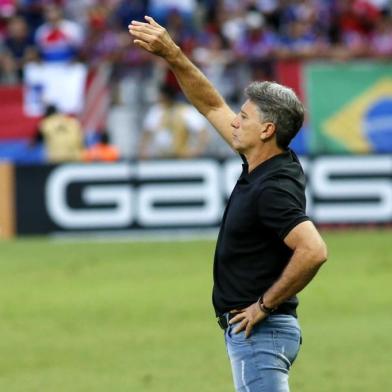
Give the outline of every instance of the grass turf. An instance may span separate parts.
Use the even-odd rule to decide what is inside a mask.
[[[211,305],[212,265],[214,241],[155,243],[54,242],[43,239],[29,239],[0,243],[0,337],[0,390],[10,392],[45,391],[84,391],[225,392],[233,390],[230,371],[221,332],[215,322]],[[312,284],[301,293],[300,319],[304,336],[304,344],[292,371],[291,382],[293,392],[361,391],[392,390],[390,359],[392,350],[391,284],[392,280],[391,231],[341,231],[324,233],[330,252],[330,259]]]

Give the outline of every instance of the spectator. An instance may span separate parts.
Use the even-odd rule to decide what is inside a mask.
[[[119,160],[120,156],[118,148],[110,144],[109,137],[108,133],[106,131],[102,131],[99,135],[99,141],[95,144],[85,150],[82,155],[82,159],[87,162],[101,161],[106,162],[111,162]]]
[[[251,6],[253,2],[253,7],[261,12],[265,17],[268,24],[275,27],[273,28],[278,31],[280,24],[280,0],[254,0],[250,2]]]
[[[259,80],[272,78],[272,65],[271,61],[278,51],[279,40],[275,32],[266,25],[264,17],[259,13],[252,11],[247,14],[246,19],[246,25],[247,27],[244,34],[239,38],[234,47],[234,52],[237,59],[244,63],[249,64],[251,71],[249,78]]]
[[[104,3],[105,5],[106,1],[92,0],[68,0],[62,1],[64,15],[67,15],[67,18],[72,21],[77,23],[78,25],[82,27],[83,31],[88,30],[88,20],[90,16],[91,9],[93,9],[100,4]],[[104,7],[104,5],[101,6]]]
[[[88,28],[85,42],[81,50],[84,60],[89,62],[90,65],[97,66],[103,62],[114,62],[116,58],[116,55],[119,51],[119,32],[109,24],[110,16],[107,9],[101,5],[97,5],[92,7],[91,7],[88,13]]]
[[[132,0],[131,2],[128,0],[121,0],[114,12],[114,16],[119,22],[122,28],[126,28],[130,20],[140,20],[147,14],[148,0]]]
[[[150,108],[145,119],[143,132],[140,145],[140,158],[185,158],[198,156],[202,154],[206,147],[207,138],[206,123],[203,117],[193,108],[189,105],[176,100],[176,90],[167,85],[163,85],[160,90],[160,99],[158,103]]]
[[[380,13],[378,9],[366,0],[342,0],[339,4],[339,20],[340,40],[353,57],[360,56],[364,56],[368,50],[368,39],[379,19]]]
[[[14,83],[21,83],[23,76],[23,66],[27,60],[34,56],[35,51],[34,47],[34,43],[24,18],[16,16],[9,19],[7,26],[6,34],[1,52],[3,74],[4,80]]]
[[[46,22],[38,28],[35,38],[37,47],[44,62],[55,63],[67,63],[75,59],[78,53],[78,50],[83,42],[83,34],[80,25],[72,21],[64,19],[60,8],[54,4],[50,4],[46,6],[45,11]]]
[[[15,14],[16,8],[16,1],[14,0],[0,0],[0,17],[4,17],[6,18],[11,17]]]
[[[12,57],[8,53],[4,53],[2,48],[1,50],[0,48],[0,83],[6,85],[10,85],[17,84],[18,82],[18,77],[17,75],[15,63]]]
[[[218,22],[221,28],[222,34],[226,40],[230,43],[231,47],[235,46],[239,39],[241,37],[246,33],[247,25],[245,17],[246,13],[242,9],[238,9],[230,10],[223,7],[215,12],[217,13]]]
[[[197,4],[196,0],[149,0],[148,15],[154,15],[157,19],[166,24],[168,15],[174,10],[178,12],[186,19],[188,23],[192,21],[192,18],[195,13]]]
[[[187,23],[186,20],[178,10],[174,9],[168,12],[167,17],[167,25],[166,27],[170,34],[175,37],[182,50],[189,54],[195,45],[195,32],[193,28],[192,24]]]
[[[36,31],[45,21],[43,13],[43,6],[46,0],[18,0],[18,12],[26,21],[31,31],[34,37]]]
[[[205,34],[205,37],[198,47],[193,50],[192,55],[193,59],[198,65],[209,79],[214,83],[220,93],[226,97],[232,96],[232,88],[235,84],[233,80],[229,81],[226,75],[226,68],[232,61],[232,52],[224,47],[224,43],[222,37],[216,34]]]
[[[313,25],[308,22],[299,20],[292,20],[286,28],[287,33],[281,37],[281,46],[279,50],[280,57],[285,57],[308,58],[315,57],[323,53],[323,48],[326,48],[326,43],[321,38],[317,36],[313,29]]]
[[[370,40],[370,54],[377,58],[392,58],[392,16],[385,14],[376,26],[375,30],[372,32]]]
[[[36,140],[43,140],[46,152],[48,162],[53,163],[58,163],[68,161],[75,161],[80,160],[83,147],[83,136],[81,126],[78,120],[66,114],[60,113],[58,112],[56,107],[50,104],[47,109],[44,117],[39,124],[38,134]]]
[[[260,14],[256,12],[249,12],[246,17],[246,29],[243,35],[239,38],[235,47],[235,51],[238,56],[243,59],[248,59],[251,61],[255,61],[264,60],[272,54],[278,45],[278,41],[275,33],[266,25],[264,17]]]

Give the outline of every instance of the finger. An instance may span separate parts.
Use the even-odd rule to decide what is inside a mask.
[[[151,26],[147,25],[149,26],[132,26],[128,29],[130,33],[135,32],[139,32],[154,36],[159,36],[159,31],[155,29],[151,28]]]
[[[161,27],[153,18],[149,16],[145,16],[145,19],[152,25],[156,27]]]
[[[156,35],[160,32],[158,30],[147,24],[143,24],[145,25],[129,25],[128,30],[130,31],[134,31],[143,32],[152,35]]]
[[[253,328],[253,324],[250,322],[246,325],[245,336],[247,339],[250,335]]]
[[[148,23],[138,21],[134,20],[132,20],[130,24],[129,23],[128,27],[140,25],[148,25]]]
[[[233,332],[237,334],[238,333],[245,329],[247,325],[248,321],[247,319],[244,319],[239,326],[239,327]]]
[[[133,30],[129,32],[131,33],[130,34],[136,38],[137,38],[145,42],[150,43],[156,38],[155,36],[140,32],[138,32]]]
[[[152,25],[148,23],[136,21],[132,21],[128,26],[129,29],[139,27],[137,28],[144,27],[149,29],[150,30],[159,31],[163,28],[160,28],[160,29],[155,26]]]
[[[141,47],[141,48],[146,50],[149,51],[150,51],[150,48],[148,44],[143,41],[139,40],[134,40],[133,43],[137,46]]]
[[[229,324],[233,324],[244,319],[246,317],[245,313],[242,313],[238,314],[229,320]]]
[[[135,25],[149,25],[150,27],[150,24],[148,23],[135,20],[132,20],[130,25],[128,26]]]
[[[234,310],[229,311],[229,313],[238,313],[242,311],[238,309],[234,309]]]

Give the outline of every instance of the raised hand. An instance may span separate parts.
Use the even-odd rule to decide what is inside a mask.
[[[172,39],[165,28],[161,26],[152,18],[148,16],[144,16],[147,22],[132,21],[130,25],[128,26],[129,32],[134,38],[134,44],[149,52],[162,57],[169,61],[174,60],[180,50],[179,48]]]

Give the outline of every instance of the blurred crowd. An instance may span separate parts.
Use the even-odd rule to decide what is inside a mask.
[[[152,61],[151,57],[132,46],[127,31],[127,26],[132,19],[141,19],[147,14],[154,16],[160,23],[164,24],[184,50],[198,63],[207,67],[235,64],[244,61],[255,64],[277,58],[315,58],[386,57],[392,56],[392,21],[390,0],[198,0],[31,0],[0,0],[0,33],[1,77],[2,83],[20,82],[24,63],[38,59],[45,61],[67,61],[78,59],[93,65],[103,61],[113,63],[115,76],[119,77],[131,67],[136,67]]]
[[[22,82],[25,63],[35,62],[58,63],[81,62],[93,68],[105,63],[110,69],[111,101],[113,105],[126,103],[134,109],[136,116],[146,112],[145,108],[159,97],[159,86],[165,85],[178,90],[174,77],[161,61],[133,46],[126,27],[132,19],[142,20],[144,15],[150,15],[166,27],[174,39],[217,87],[220,92],[231,102],[238,102],[243,87],[252,79],[274,78],[274,61],[282,59],[334,59],[341,61],[353,58],[367,58],[392,59],[392,0],[169,0],[0,0],[0,84],[14,84]],[[142,93],[135,88],[136,81]],[[143,123],[140,117],[136,122]]]

